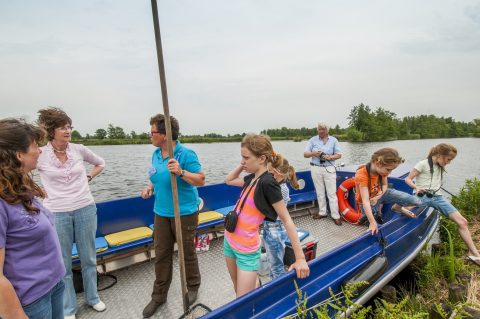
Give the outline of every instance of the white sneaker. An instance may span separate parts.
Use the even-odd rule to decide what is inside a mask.
[[[76,319],[76,315],[74,314],[72,315],[66,315],[65,314],[64,319]]]
[[[92,306],[92,308],[98,312],[101,312],[105,310],[106,308],[106,304],[101,301],[98,302],[98,303]]]

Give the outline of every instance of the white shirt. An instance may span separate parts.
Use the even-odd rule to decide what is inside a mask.
[[[68,212],[79,209],[94,203],[94,200],[89,187],[84,162],[94,165],[105,166],[105,161],[82,144],[78,144],[68,143],[66,151],[68,160],[62,164],[55,154],[50,142],[45,146],[41,147],[42,152],[40,155],[37,166],[41,181],[47,195],[43,202],[44,206],[53,212]]]
[[[427,190],[436,191],[440,190],[441,184],[441,167],[434,163],[433,166],[433,174],[430,173],[430,167],[427,158],[417,163],[414,167],[419,173],[415,180],[416,185],[423,188]]]

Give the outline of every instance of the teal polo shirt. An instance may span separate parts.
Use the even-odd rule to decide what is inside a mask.
[[[157,147],[152,156],[152,165],[149,170],[149,178],[154,187],[154,193],[155,199],[154,208],[154,212],[159,215],[165,217],[174,217],[174,211],[171,186],[170,173],[167,168],[169,156],[162,158],[161,149]],[[180,211],[180,215],[189,215],[198,211],[199,200],[197,188],[184,181],[181,177],[177,176],[177,186]],[[174,157],[179,163],[181,168],[193,173],[197,173],[201,172],[201,165],[195,152],[184,146],[178,140],[174,150]]]

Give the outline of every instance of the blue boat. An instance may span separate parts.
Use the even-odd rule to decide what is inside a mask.
[[[291,200],[288,206],[295,223],[303,228],[307,228],[318,243],[316,258],[309,262],[311,273],[306,279],[297,279],[293,271],[272,281],[237,299],[230,297],[210,303],[209,298],[217,298],[218,273],[208,277],[202,273],[202,284],[199,301],[214,310],[206,314],[201,318],[282,318],[295,315],[297,310],[294,280],[302,292],[308,296],[307,308],[324,304],[330,300],[330,290],[340,297],[342,288],[346,282],[368,268],[378,267],[368,287],[357,297],[356,302],[362,304],[366,302],[413,260],[424,247],[438,227],[438,214],[430,208],[420,207],[413,209],[419,217],[411,219],[391,211],[390,204],[383,207],[384,223],[379,226],[379,235],[372,236],[365,226],[348,225],[337,226],[330,220],[317,221],[308,216],[310,209],[315,210],[316,195],[309,171],[296,173],[304,187],[299,190],[291,190]],[[106,244],[104,238],[110,234],[135,229],[145,229],[151,227],[153,220],[153,199],[146,200],[136,197],[98,203],[97,259],[100,272],[109,272],[137,263],[152,259],[153,240],[147,231],[142,234],[143,238],[132,238],[114,245]],[[210,238],[222,237],[223,216],[232,208],[238,198],[241,189],[223,184],[215,184],[198,188],[203,203],[201,212],[217,212],[218,218],[201,223],[198,228],[198,234],[210,234]],[[412,191],[404,180],[412,166],[402,164],[388,177],[389,187],[408,192]],[[211,247],[218,252],[208,251],[200,255],[200,268],[209,266],[205,262],[223,266],[225,262],[221,253],[221,238]],[[337,169],[337,185],[354,176],[356,165]],[[177,302],[178,311],[170,309],[163,315],[181,314],[181,304]],[[347,200],[354,206],[354,195],[351,191]]]

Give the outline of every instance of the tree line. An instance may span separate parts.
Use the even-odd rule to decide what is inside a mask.
[[[432,115],[407,116],[399,119],[395,113],[380,107],[373,109],[369,106],[362,103],[351,109],[348,117],[349,123],[348,128],[341,128],[338,124],[330,129],[329,134],[345,141],[362,142],[404,139],[447,138],[460,137],[480,137],[480,119],[475,119],[470,122],[459,122],[450,117],[439,117]],[[83,136],[76,130],[72,132],[72,139],[87,144],[119,144],[150,143],[150,136],[148,132],[137,133],[133,131],[126,133],[123,128],[109,124],[106,129],[98,128],[93,135],[87,134]],[[277,129],[264,129],[261,133],[269,135],[274,140],[288,139],[300,141],[318,134],[316,128],[291,128],[284,127]],[[201,135],[181,135],[182,141],[188,143],[205,143],[223,141],[237,142],[242,139],[245,133],[229,135],[213,133],[208,133]]]

